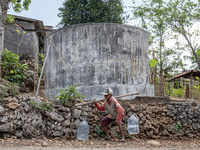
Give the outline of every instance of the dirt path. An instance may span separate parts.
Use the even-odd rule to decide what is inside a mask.
[[[98,150],[102,149],[107,150],[123,150],[126,148],[127,150],[131,149],[138,150],[146,150],[150,149],[159,150],[173,150],[180,149],[184,150],[189,149],[197,150],[198,149],[200,150],[200,140],[195,139],[193,140],[142,140],[138,139],[132,140],[128,140],[124,143],[122,143],[118,141],[105,141],[101,139],[95,139],[83,141],[76,140],[56,139],[47,139],[43,140],[39,139],[24,140],[26,139],[21,140],[17,139],[7,139],[5,140],[1,139],[0,142],[0,150],[48,150],[53,150],[55,149],[62,150],[66,149],[71,150],[85,149],[90,150]]]

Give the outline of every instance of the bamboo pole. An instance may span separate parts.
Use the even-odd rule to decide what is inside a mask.
[[[116,96],[115,97],[115,98],[119,98],[133,95],[137,95],[141,93],[133,93],[131,94],[124,95]],[[79,106],[90,104],[93,102],[91,100],[90,102],[80,103],[79,103],[75,105],[76,107]],[[99,99],[101,100],[96,100],[96,102],[102,101],[106,99]]]
[[[43,64],[40,76],[37,87],[37,89],[35,97],[38,97],[39,87],[40,89],[40,83],[42,78],[42,74],[43,74],[46,63],[50,49],[51,43],[52,38],[50,38],[50,43],[47,48],[47,53],[44,61]]]

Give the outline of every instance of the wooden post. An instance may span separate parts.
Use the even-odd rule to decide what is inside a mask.
[[[180,87],[180,78],[178,78],[178,90]]]
[[[190,75],[190,98],[192,98],[192,84],[193,72],[191,72]]]
[[[189,98],[189,85],[190,84],[186,83],[186,87],[185,96],[187,98]]]
[[[43,63],[42,69],[38,83],[37,88],[37,89],[35,97],[38,97],[39,87],[40,89],[40,84],[42,77],[42,76],[46,63],[50,49],[52,37],[50,37],[50,42],[49,44],[48,42],[47,53],[45,57],[45,59]],[[47,43],[47,42],[46,41],[46,43]]]

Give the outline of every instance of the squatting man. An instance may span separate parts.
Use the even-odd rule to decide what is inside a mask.
[[[101,125],[103,128],[106,135],[105,138],[105,140],[110,140],[111,137],[110,136],[108,132],[107,127],[111,122],[115,122],[115,125],[116,123],[118,127],[121,135],[121,142],[125,142],[125,139],[122,127],[122,118],[124,117],[123,110],[123,109],[116,99],[112,96],[113,94],[113,90],[110,88],[107,88],[103,94],[105,98],[105,100],[103,104],[101,105],[96,102],[96,98],[95,100],[94,98],[92,102],[95,104],[96,108],[100,111],[104,111],[105,110],[107,111],[109,115],[108,115],[102,119],[101,120]]]

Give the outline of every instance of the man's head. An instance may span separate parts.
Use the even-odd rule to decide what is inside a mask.
[[[105,98],[106,99],[110,99],[111,98],[113,94],[113,90],[110,88],[108,88],[108,90],[107,88],[103,94]]]

